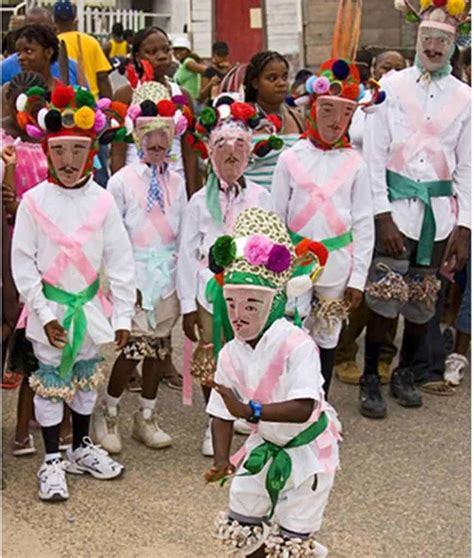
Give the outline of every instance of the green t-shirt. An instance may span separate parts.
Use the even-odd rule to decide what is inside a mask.
[[[200,74],[191,71],[186,67],[186,63],[191,60],[194,60],[190,56],[182,62],[179,67],[174,76],[174,80],[188,92],[195,101],[199,96],[201,85],[201,78]]]

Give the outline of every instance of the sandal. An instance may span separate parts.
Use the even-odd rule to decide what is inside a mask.
[[[164,377],[162,381],[163,381],[168,388],[177,391],[181,391],[183,386],[183,381],[182,376],[177,373],[176,374],[166,377]]]
[[[432,395],[445,396],[451,396],[455,394],[455,389],[442,380],[436,381],[429,381],[425,383],[418,386],[420,390],[424,392]]]
[[[59,439],[59,450],[61,451],[65,451],[72,447],[73,437],[72,433],[60,438]]]
[[[30,434],[22,442],[14,441],[12,454],[16,457],[20,457],[34,454],[36,451],[34,444],[33,436]]]
[[[9,371],[5,371],[3,375],[3,380],[1,384],[0,384],[2,389],[15,389],[19,386],[23,379],[23,375],[15,372]]]

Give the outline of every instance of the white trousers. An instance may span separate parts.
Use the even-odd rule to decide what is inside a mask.
[[[64,401],[55,401],[35,395],[33,400],[34,404],[35,416],[37,421],[41,427],[48,427],[56,425],[62,422],[64,413]],[[97,390],[91,390],[85,391],[77,389],[72,399],[68,405],[71,409],[79,414],[86,415],[91,415],[97,399]]]

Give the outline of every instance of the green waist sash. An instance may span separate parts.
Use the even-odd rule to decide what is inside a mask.
[[[347,231],[343,234],[318,241],[326,247],[329,252],[337,251],[349,245],[353,242],[353,236],[351,231]],[[296,245],[305,238],[297,233],[288,229],[289,234],[293,244]]]
[[[262,471],[269,460],[271,460],[271,464],[268,470],[265,483],[267,491],[271,500],[272,506],[269,518],[273,515],[278,499],[279,494],[284,488],[291,474],[292,468],[292,460],[287,450],[303,446],[313,442],[328,426],[328,416],[323,412],[317,421],[301,432],[291,440],[283,447],[270,442],[266,441],[252,450],[249,455],[243,466],[247,471],[238,476],[248,476],[257,474]]]
[[[418,246],[416,258],[416,263],[420,265],[426,266],[430,265],[434,241],[436,233],[436,224],[431,203],[431,197],[449,197],[453,195],[452,182],[449,180],[418,182],[388,169],[386,175],[390,202],[395,201],[415,198],[421,201],[425,207],[423,221]]]
[[[63,327],[69,331],[72,325],[72,341],[67,344],[63,350],[59,370],[59,374],[62,378],[66,377],[73,365],[76,357],[80,350],[84,342],[87,330],[87,322],[83,307],[86,303],[91,301],[98,293],[100,282],[98,277],[94,282],[81,292],[75,294],[65,291],[43,281],[43,293],[48,300],[67,306],[63,321]]]

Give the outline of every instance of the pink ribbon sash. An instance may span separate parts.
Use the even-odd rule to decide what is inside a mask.
[[[344,184],[351,175],[356,171],[359,166],[361,161],[361,157],[358,152],[353,151],[346,160],[336,171],[325,184],[318,186],[308,175],[304,167],[292,150],[287,150],[279,156],[283,159],[291,176],[300,187],[307,191],[309,198],[308,202],[305,206],[289,223],[289,228],[295,232],[299,232],[314,216],[318,212],[322,212],[334,236],[338,236],[347,232],[349,225],[342,220],[332,199],[334,195]]]

